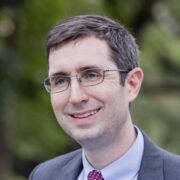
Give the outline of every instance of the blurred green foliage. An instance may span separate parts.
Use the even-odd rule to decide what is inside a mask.
[[[1,139],[0,146],[0,179],[7,180],[25,179],[33,167],[39,162],[65,152],[69,151],[79,146],[61,130],[53,114],[49,97],[43,88],[41,82],[47,73],[47,60],[45,56],[45,47],[46,37],[49,30],[57,21],[73,15],[96,13],[114,18],[127,27],[136,37],[141,50],[141,65],[144,70],[145,78],[140,96],[133,104],[131,109],[134,121],[139,126],[147,132],[159,145],[168,150],[175,153],[180,154],[180,141],[179,137],[180,121],[180,59],[180,1],[176,0],[125,0],[76,0],[72,1],[68,0],[37,0],[5,1],[0,1],[0,110],[0,135]]]

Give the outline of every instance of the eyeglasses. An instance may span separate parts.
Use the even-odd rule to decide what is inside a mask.
[[[85,87],[92,86],[102,83],[104,80],[105,74],[109,72],[115,72],[117,71],[121,73],[127,73],[131,70],[119,70],[121,69],[112,70],[106,69],[108,70],[103,70],[98,68],[94,68],[92,69],[88,69],[80,71],[79,73],[73,76],[59,75],[54,75],[47,78],[43,81],[44,86],[48,93],[54,94],[55,93],[61,92],[67,90],[71,82],[71,80],[74,76],[77,79],[81,86]]]

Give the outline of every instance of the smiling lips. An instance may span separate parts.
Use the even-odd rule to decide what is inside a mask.
[[[96,114],[100,109],[100,108],[97,109],[88,111],[80,113],[75,113],[70,115],[74,118],[81,119],[89,117]]]

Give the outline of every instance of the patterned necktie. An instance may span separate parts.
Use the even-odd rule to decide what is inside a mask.
[[[102,176],[101,172],[94,170],[90,172],[89,172],[88,176],[88,180],[104,180],[103,176]]]

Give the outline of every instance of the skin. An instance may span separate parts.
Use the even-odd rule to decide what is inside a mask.
[[[67,90],[56,94],[51,94],[51,101],[53,109],[59,124],[64,130],[68,134],[80,144],[84,150],[88,160],[95,167],[101,169],[126,153],[136,139],[136,135],[129,110],[129,103],[135,99],[140,89],[143,78],[143,73],[140,68],[136,68],[128,73],[124,86],[120,86],[120,79],[118,71],[106,75],[104,80],[102,83],[95,86],[86,87],[82,87],[79,83],[76,78],[72,78],[71,84]],[[49,57],[49,76],[62,72],[68,75],[74,75],[84,68],[91,67],[98,67],[104,69],[118,69],[114,62],[110,59],[110,52],[107,43],[103,40],[98,39],[92,36],[67,43],[55,49],[51,50]],[[96,114],[90,115],[91,112]]]

